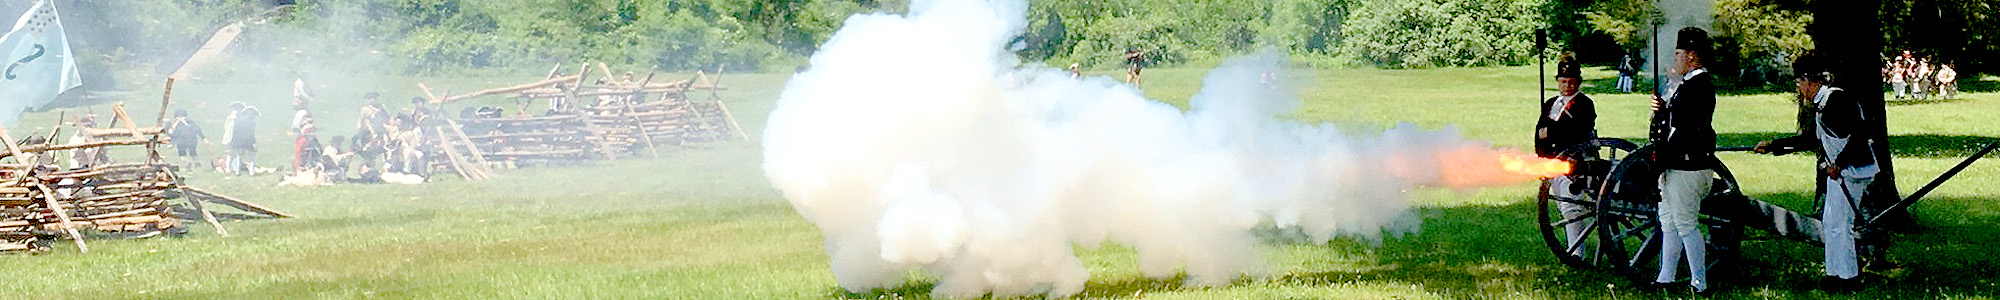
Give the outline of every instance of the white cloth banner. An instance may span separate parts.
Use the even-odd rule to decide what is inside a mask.
[[[81,79],[75,67],[75,62],[54,4],[48,1],[37,1],[16,23],[10,31],[0,38],[0,54],[4,54],[5,67],[0,72],[0,124],[12,125],[26,109],[46,106],[60,94],[81,85]]]

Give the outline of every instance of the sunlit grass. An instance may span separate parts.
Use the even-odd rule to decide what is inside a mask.
[[[130,241],[94,241],[91,254],[62,243],[48,255],[0,257],[8,283],[0,286],[0,294],[39,296],[43,299],[707,299],[928,298],[928,281],[918,278],[901,288],[854,294],[838,289],[828,268],[817,230],[798,216],[761,175],[759,146],[753,141],[729,141],[669,151],[661,157],[504,171],[493,181],[469,182],[449,177],[421,186],[359,185],[279,189],[274,176],[232,177],[196,172],[189,182],[301,215],[300,219],[225,222],[233,236],[221,238],[199,223],[188,237]],[[1638,299],[1687,297],[1685,293],[1639,291],[1606,271],[1570,269],[1555,262],[1542,245],[1533,223],[1532,184],[1476,190],[1420,190],[1413,194],[1422,207],[1423,231],[1381,240],[1340,239],[1326,244],[1272,243],[1262,249],[1271,258],[1272,274],[1227,287],[1187,288],[1174,278],[1150,279],[1139,274],[1131,250],[1115,245],[1079,245],[1081,258],[1094,275],[1080,299]],[[1906,270],[1857,294],[1814,291],[1819,251],[1808,245],[1770,238],[1748,242],[1742,273],[1715,298],[1990,299],[2000,278],[1989,274],[2000,262],[1989,250],[1999,245],[2000,171],[1989,161],[1977,165],[1914,208],[1924,228],[1898,237],[1892,254]],[[1506,147],[1526,148],[1537,97],[1533,67],[1415,70],[1302,70],[1294,74],[1305,103],[1292,118],[1338,123],[1359,134],[1407,121],[1425,128],[1457,127],[1464,135]],[[1976,93],[1967,100],[1890,106],[1892,133],[1953,147],[1929,147],[1896,160],[1906,194],[1967,154],[1960,143],[2000,134],[1990,122],[2000,96]],[[1797,207],[1810,205],[1810,158],[1723,155],[1753,196]],[[211,108],[250,98],[266,109],[263,162],[272,166],[289,160],[282,133],[285,87],[192,81],[176,89],[178,101],[206,101]],[[1787,94],[1723,97],[1715,127],[1742,143],[1792,130]],[[412,80],[460,92],[520,81],[513,78],[398,78],[330,83],[322,93],[322,119],[352,119],[348,105],[366,90],[382,90],[393,100],[416,94]],[[728,75],[728,103],[755,138],[786,74]],[[1641,138],[1647,113],[1644,94],[1598,94],[1601,136]],[[1199,89],[1202,69],[1149,69],[1145,91],[1152,98],[1181,105]],[[26,131],[52,123],[55,112],[32,114],[18,125]],[[138,115],[151,116],[157,98],[136,98],[129,103]],[[1611,73],[1592,69],[1587,76],[1606,78]]]

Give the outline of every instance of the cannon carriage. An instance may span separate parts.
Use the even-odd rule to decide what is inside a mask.
[[[1638,283],[1651,282],[1659,267],[1661,232],[1656,212],[1660,201],[1657,184],[1660,171],[1653,168],[1650,148],[1619,139],[1598,138],[1564,152],[1561,157],[1575,166],[1571,173],[1572,189],[1567,194],[1549,179],[1542,182],[1537,200],[1539,228],[1547,247],[1561,263],[1579,269],[1598,268],[1611,270]],[[1740,248],[1749,228],[1803,243],[1821,244],[1820,222],[1815,213],[1804,213],[1746,196],[1726,163],[1716,167],[1713,187],[1701,203],[1699,225],[1708,237],[1706,262],[1712,271],[1727,269],[1732,261],[1740,258]],[[1908,197],[1884,209],[1864,212],[1854,224],[1862,247],[1878,247],[1868,235],[1878,233],[1882,215],[1913,203],[1975,161],[1999,147],[2000,143],[1993,143],[1973,155]],[[1573,235],[1566,229],[1572,224],[1582,224],[1580,232]],[[1750,151],[1749,147],[1726,147],[1717,151]],[[1688,272],[1677,272],[1685,281]]]

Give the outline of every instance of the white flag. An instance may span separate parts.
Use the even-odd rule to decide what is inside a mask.
[[[0,69],[0,124],[12,125],[26,109],[48,105],[61,93],[80,86],[81,79],[75,67],[75,62],[53,2],[43,0],[32,6],[0,40],[0,62],[6,63],[4,69]]]

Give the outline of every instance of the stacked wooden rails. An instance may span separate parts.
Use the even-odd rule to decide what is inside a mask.
[[[286,217],[290,215],[255,204],[184,186],[173,165],[165,162],[157,151],[166,142],[159,128],[134,128],[121,105],[113,108],[126,128],[106,129],[84,128],[88,142],[17,144],[0,129],[0,141],[7,144],[0,158],[13,158],[12,163],[0,164],[0,253],[13,252],[36,253],[46,251],[53,240],[72,239],[82,252],[88,249],[83,240],[86,236],[97,237],[129,238],[185,234],[183,219],[207,221],[223,232],[211,213],[202,206],[201,201],[239,208],[247,213],[233,214],[242,217]],[[104,155],[84,167],[71,168],[56,164],[53,158],[78,153],[129,153],[136,148],[145,156],[138,162],[119,162],[110,160],[114,155]],[[170,199],[183,199],[183,205],[193,206],[193,214],[177,214],[177,205],[168,204]]]
[[[39,195],[31,194],[30,189],[16,186],[0,187],[0,252],[25,251],[39,251],[46,248],[46,244],[37,232],[41,223],[37,222],[44,219],[42,212],[47,210],[40,205]],[[17,175],[20,173],[11,173],[8,175]]]
[[[648,151],[648,147],[675,147],[722,140],[732,132],[728,124],[720,102],[692,102],[675,99],[633,104],[626,102],[605,102],[586,109],[585,113],[590,116],[590,130],[603,158],[615,158]]]
[[[589,120],[580,115],[555,115],[536,117],[469,118],[461,120],[461,130],[487,161],[498,163],[505,167],[511,167],[579,162],[590,159],[595,147],[589,142],[591,133],[587,127]],[[450,136],[437,136],[441,138],[450,138]]]
[[[698,73],[688,80],[653,84],[650,74],[643,80],[603,78],[600,83],[584,84],[592,70],[586,66],[576,75],[553,74],[540,81],[443,97],[431,96],[435,103],[445,103],[492,95],[510,95],[523,103],[571,102],[570,108],[532,116],[519,110],[507,115],[461,115],[452,129],[438,136],[440,143],[463,157],[478,157],[486,166],[503,168],[625,158],[646,154],[657,155],[661,150],[726,139],[733,133],[746,138],[736,127],[728,109],[714,91],[725,89],[705,73]],[[454,137],[469,141],[470,149],[450,146]],[[690,93],[705,91],[705,99],[691,99]],[[608,69],[599,64],[600,73],[609,74]],[[463,133],[461,138],[452,136],[454,131]]]

